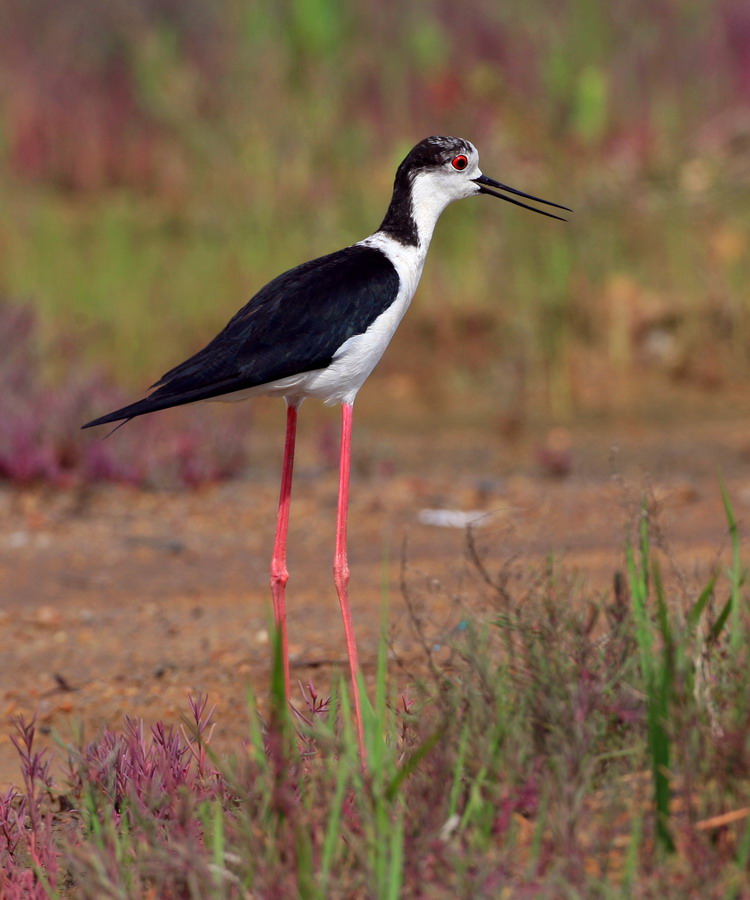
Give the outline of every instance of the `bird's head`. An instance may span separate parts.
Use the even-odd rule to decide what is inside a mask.
[[[560,209],[568,208],[520,191],[494,180],[483,174],[479,167],[479,154],[473,144],[461,138],[440,136],[431,136],[421,141],[410,151],[397,169],[391,203],[379,229],[406,246],[419,246],[426,252],[437,220],[447,205],[454,201],[480,194],[487,194],[553,218],[561,217],[514,198],[521,197]]]
[[[442,136],[432,136],[423,140],[414,147],[399,166],[395,183],[406,182],[410,185],[411,193],[415,206],[423,205],[444,207],[453,201],[479,194],[487,194],[554,218],[562,218],[505,195],[510,194],[560,209],[568,210],[568,208],[517,190],[484,175],[479,167],[479,154],[474,145],[465,139]]]

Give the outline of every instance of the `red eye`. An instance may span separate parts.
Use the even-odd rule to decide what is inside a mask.
[[[463,155],[458,155],[450,162],[455,169],[460,171],[465,169],[468,165],[468,160],[467,156]]]

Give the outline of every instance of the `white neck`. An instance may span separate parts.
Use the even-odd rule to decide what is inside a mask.
[[[416,225],[420,250],[425,254],[429,247],[437,221],[444,210],[454,198],[443,191],[435,190],[435,186],[431,179],[417,177],[412,186],[411,196],[412,204],[412,217]]]

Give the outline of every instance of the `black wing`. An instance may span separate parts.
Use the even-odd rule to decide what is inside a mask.
[[[399,287],[399,278],[389,259],[377,249],[355,245],[303,264],[278,276],[259,291],[202,350],[168,372],[153,387],[157,389],[148,397],[87,423],[84,428],[130,418],[165,408],[186,404],[261,385],[292,375],[327,367],[342,344],[349,338],[364,331],[395,300]]]

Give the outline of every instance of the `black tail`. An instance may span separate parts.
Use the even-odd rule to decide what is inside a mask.
[[[126,406],[90,421],[83,425],[83,429],[120,421],[127,421],[138,416],[180,404],[180,401],[166,398],[156,399],[149,397]]]
[[[128,405],[91,421],[82,426],[83,429],[122,420],[126,421],[139,416],[165,409],[209,399],[228,392],[225,386],[221,385],[200,389],[176,393],[168,390],[166,386],[156,391],[148,397]]]
[[[87,428],[133,418],[160,410],[216,398],[237,391],[258,385],[256,380],[231,377],[222,381],[189,389],[176,390],[174,384],[170,382],[158,388],[148,397],[88,422],[82,428]]]

